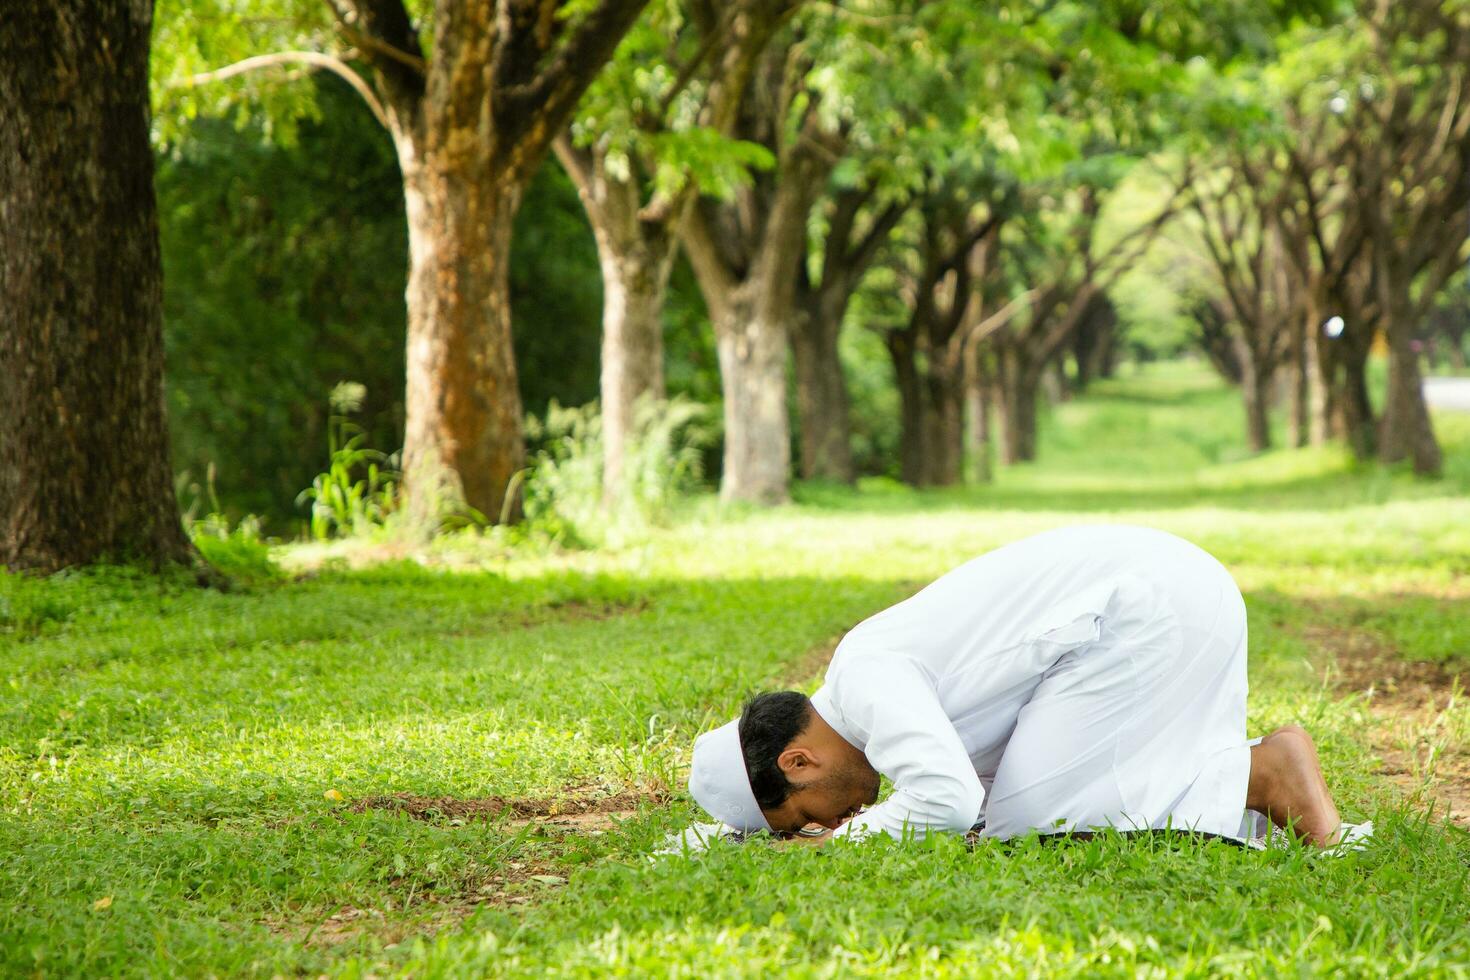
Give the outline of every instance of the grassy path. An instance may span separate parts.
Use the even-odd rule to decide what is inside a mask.
[[[1242,457],[1236,398],[1196,373],[1173,368],[1106,385],[1047,420],[1042,464],[1005,473],[995,487],[924,495],[876,482],[857,492],[803,487],[796,507],[717,518],[710,508],[648,545],[614,554],[510,556],[458,549],[437,569],[395,561],[227,595],[158,585],[117,574],[0,585],[0,975],[198,974],[630,975],[1075,974],[1470,974],[1470,834],[1435,799],[1465,820],[1470,711],[1454,686],[1470,659],[1470,419],[1442,418],[1450,474],[1440,483],[1355,467],[1331,450]],[[1346,814],[1376,820],[1382,845],[1356,858],[1322,862],[1297,851],[1254,855],[1221,845],[1106,839],[1055,847],[1026,842],[967,851],[952,841],[807,852],[727,847],[696,861],[646,861],[655,842],[692,818],[681,771],[693,733],[729,715],[752,689],[814,672],[841,631],[967,557],[1035,530],[1087,520],[1150,523],[1196,539],[1234,570],[1252,611],[1252,727],[1299,720],[1315,731]]]

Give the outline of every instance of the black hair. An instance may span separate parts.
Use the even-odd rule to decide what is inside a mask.
[[[765,810],[776,809],[783,805],[795,789],[778,765],[778,758],[791,742],[802,734],[810,722],[810,703],[806,695],[793,691],[759,693],[747,702],[740,717],[738,732],[750,785],[758,805]]]

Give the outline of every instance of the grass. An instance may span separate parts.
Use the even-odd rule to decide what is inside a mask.
[[[0,582],[0,975],[742,975],[1470,975],[1470,834],[1429,807],[1470,757],[1470,716],[1463,699],[1427,703],[1360,694],[1365,651],[1451,674],[1469,663],[1470,418],[1439,418],[1448,474],[1441,482],[1353,464],[1334,450],[1281,451],[1247,459],[1237,398],[1192,368],[1170,366],[1105,384],[1046,418],[1040,463],[1007,471],[990,487],[920,494],[889,484],[800,488],[797,505],[768,512],[722,512],[705,501],[677,528],[615,553],[510,554],[466,541],[442,547],[435,567],[394,560],[352,569],[316,548],[284,548],[281,564],[310,574],[225,594],[113,572]],[[1252,613],[1252,728],[1299,720],[1314,731],[1346,815],[1376,820],[1380,845],[1354,858],[1324,861],[1294,850],[1258,854],[1212,843],[1109,838],[1058,845],[1029,840],[968,851],[954,840],[803,851],[724,846],[699,859],[647,860],[646,854],[695,815],[681,785],[691,736],[731,714],[748,692],[794,678],[812,683],[816,652],[857,621],[973,554],[1036,530],[1079,521],[1127,521],[1165,527],[1197,540],[1233,568]],[[631,790],[646,802],[596,833],[516,820],[417,819],[352,803],[396,791],[457,800],[586,798]]]

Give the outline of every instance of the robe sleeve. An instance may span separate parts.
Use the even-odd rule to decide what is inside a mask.
[[[956,730],[949,720],[930,678],[915,662],[901,656],[870,655],[845,663],[835,691],[837,705],[847,723],[866,734],[865,754],[874,768],[891,779],[895,788],[889,798],[847,822],[836,832],[836,836],[859,836],[879,830],[901,839],[907,830],[920,837],[931,831],[967,832],[978,818],[985,792]]]

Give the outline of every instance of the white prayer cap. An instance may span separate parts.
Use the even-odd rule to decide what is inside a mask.
[[[771,830],[757,802],[750,785],[739,736],[738,719],[697,737],[693,751],[689,787],[692,796],[712,817],[740,831]]]

